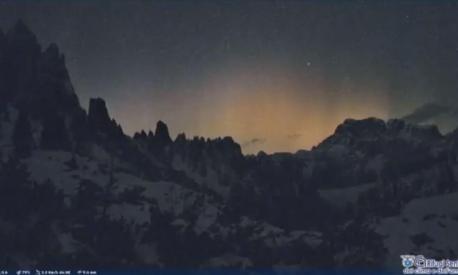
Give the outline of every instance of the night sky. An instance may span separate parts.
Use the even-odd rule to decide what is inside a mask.
[[[346,118],[362,118],[373,116],[384,118],[401,117],[428,102],[458,109],[458,2],[434,1],[399,2],[395,1],[319,1],[307,2],[261,1],[45,1],[0,1],[0,27],[6,31],[20,18],[35,32],[43,45],[56,42],[65,55],[72,80],[82,105],[86,108],[90,97],[101,97],[106,100],[111,114],[129,135],[139,130],[153,128],[157,120],[165,120],[173,136],[180,132],[186,132],[188,136],[199,135],[210,137],[230,135],[243,146],[244,152],[273,151],[292,151],[309,148],[333,132],[336,126]]]

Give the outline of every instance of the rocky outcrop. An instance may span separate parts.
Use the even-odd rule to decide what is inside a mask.
[[[162,121],[158,121],[156,126],[156,130],[155,131],[154,136],[156,143],[160,146],[164,146],[170,144],[172,141],[170,137],[167,125],[163,122]]]
[[[72,86],[65,63],[65,58],[59,51],[57,45],[51,44],[46,50],[42,51],[36,37],[21,20],[5,35],[0,33],[0,98],[4,101],[10,102],[22,110],[37,118],[42,118],[50,114],[55,113],[62,114],[68,116],[73,116],[82,111],[75,93]]]
[[[100,137],[103,139],[112,139],[116,140],[124,138],[124,134],[121,127],[115,120],[110,118],[106,104],[104,100],[100,98],[92,98],[89,105],[88,118],[87,117],[89,128],[92,132],[93,130],[93,135]]]
[[[3,65],[5,66],[3,69],[5,84],[3,96],[6,100],[17,99],[21,96],[24,98],[24,94],[31,92],[34,88],[34,84],[36,80],[37,67],[41,52],[41,48],[37,41],[36,36],[27,28],[23,22],[19,21],[12,29],[7,32],[6,37],[6,45],[4,45],[3,55],[5,58]]]
[[[110,127],[111,125],[111,120],[109,116],[105,101],[103,99],[99,98],[94,98],[90,99],[88,115],[88,120],[91,125],[95,129],[106,129]]]

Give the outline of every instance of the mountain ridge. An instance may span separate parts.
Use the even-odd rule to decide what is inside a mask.
[[[106,102],[100,98],[91,98],[87,112],[81,107],[65,65],[65,59],[54,43],[43,51],[33,35],[21,21],[3,37],[0,33],[0,195],[0,239],[4,244],[0,259],[4,266],[36,267],[53,265],[57,267],[190,267],[199,268],[212,266],[239,267],[385,267],[387,259],[399,250],[392,241],[400,235],[385,225],[402,221],[402,213],[433,198],[442,196],[450,202],[458,190],[458,150],[456,134],[443,135],[434,127],[415,126],[399,120],[384,121],[376,118],[357,120],[348,119],[336,127],[335,132],[312,149],[289,153],[243,155],[240,145],[230,137],[207,139],[200,137],[187,138],[183,133],[172,139],[166,124],[158,120],[154,132],[141,130],[130,137],[124,133],[121,126],[110,114]],[[409,231],[402,234],[414,237],[410,249],[432,256],[451,256],[451,252],[440,253],[438,245],[418,245],[417,232]],[[424,232],[434,238],[443,230],[454,231],[453,212],[446,212],[449,228]],[[418,220],[429,213],[416,213]],[[30,250],[26,245],[34,242],[35,248]]]

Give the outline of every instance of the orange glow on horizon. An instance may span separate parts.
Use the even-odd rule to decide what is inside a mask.
[[[340,93],[323,92],[327,89],[325,81],[305,79],[284,71],[269,71],[263,68],[248,67],[244,70],[209,77],[210,80],[201,87],[184,89],[198,89],[200,96],[191,99],[186,97],[185,93],[165,93],[159,102],[153,98],[149,101],[131,102],[115,109],[114,116],[121,114],[126,121],[121,120],[124,130],[130,134],[141,129],[153,128],[156,120],[166,121],[173,139],[179,133],[184,132],[189,138],[196,135],[206,137],[231,136],[242,146],[243,153],[256,153],[261,150],[269,153],[276,152],[294,152],[300,149],[309,149],[334,132],[337,125],[347,118],[359,119],[373,116],[383,118],[387,118],[387,99],[381,95],[360,93],[356,98],[355,93],[345,93],[345,89]],[[148,113],[138,114],[138,110],[149,110]],[[128,110],[124,106],[130,106]]]

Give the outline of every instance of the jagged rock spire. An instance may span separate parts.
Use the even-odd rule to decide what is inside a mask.
[[[34,36],[34,35],[31,31],[23,21],[24,20],[19,19],[15,24],[13,28],[11,30],[12,33],[27,35]]]
[[[186,142],[186,137],[185,133],[182,133],[178,134],[175,140],[175,143],[182,143]]]
[[[72,86],[68,72],[66,68],[64,56],[60,53],[56,44],[51,44],[43,53],[34,33],[20,20],[7,33],[6,35],[0,34],[0,84],[0,97],[5,102],[13,102],[19,108],[27,112],[32,116],[42,118],[53,113],[74,116],[83,111]]]
[[[170,137],[167,125],[163,122],[162,121],[158,121],[156,127],[155,134],[155,138],[157,142],[163,145],[165,145],[171,143],[172,141]]]
[[[104,137],[104,139],[111,139],[116,140],[124,137],[123,131],[120,125],[115,120],[110,118],[106,105],[105,101],[101,98],[91,98],[89,103],[88,120],[89,125],[94,134],[102,134]]]
[[[52,43],[51,43],[45,51],[45,53],[53,57],[59,57],[60,54],[59,49],[57,45],[58,44]]]
[[[51,43],[48,47],[43,53],[40,61],[41,69],[44,69],[53,73],[58,76],[63,77],[61,78],[66,78],[68,77],[66,68],[65,63],[64,57],[60,52],[58,47],[55,43]]]
[[[91,98],[89,104],[88,119],[93,125],[97,126],[101,126],[110,124],[111,121],[108,112],[105,101],[101,98]]]
[[[139,139],[143,140],[147,139],[147,135],[145,131],[143,130],[139,131],[141,132],[137,132],[135,133],[133,138],[135,139]]]
[[[150,130],[149,129],[147,136],[149,139],[153,139],[154,137],[154,133]]]
[[[14,27],[7,32],[6,38],[10,47],[8,48],[23,52],[27,52],[27,53],[36,57],[40,54],[41,50],[40,46],[35,35],[25,24],[22,20],[18,20]]]

